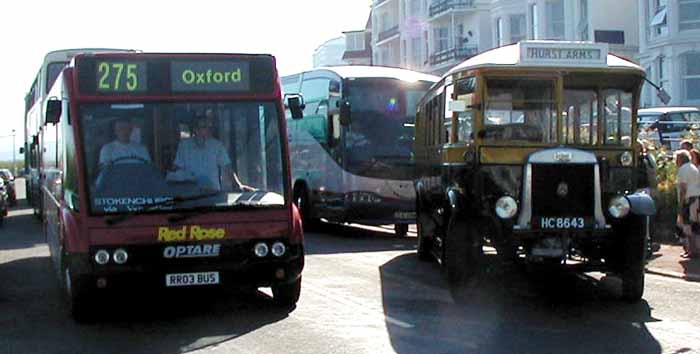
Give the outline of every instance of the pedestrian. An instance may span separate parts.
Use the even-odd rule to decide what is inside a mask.
[[[679,212],[678,211],[677,222],[681,228],[684,241],[684,247],[685,253],[681,256],[684,258],[694,258],[698,256],[697,243],[698,234],[700,231],[700,225],[698,217],[698,209],[700,206],[700,172],[696,166],[692,163],[691,153],[686,150],[680,150],[675,153],[677,169],[677,192]]]
[[[681,141],[680,145],[680,149],[682,150],[691,151],[693,148],[693,144],[691,140],[685,139]]]
[[[690,150],[693,165],[700,170],[700,150],[694,148]]]

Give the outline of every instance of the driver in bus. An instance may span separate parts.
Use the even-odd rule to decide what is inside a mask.
[[[104,145],[100,151],[98,165],[102,167],[115,163],[132,163],[136,162],[147,163],[151,162],[150,156],[147,150],[142,144],[132,141],[131,137],[134,126],[128,118],[119,118],[113,124],[113,128],[115,140]]]
[[[222,191],[221,177],[227,178],[242,191],[256,191],[251,187],[243,184],[232,168],[232,163],[224,144],[210,135],[213,127],[213,110],[207,110],[205,114],[196,115],[193,129],[194,137],[179,142],[175,159],[173,163],[178,174],[187,176],[191,180],[195,180],[201,187],[214,191]]]

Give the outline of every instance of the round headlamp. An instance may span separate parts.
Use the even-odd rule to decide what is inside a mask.
[[[617,196],[611,200],[609,206],[608,211],[612,217],[617,218],[622,218],[628,215],[631,209],[630,204],[627,198],[623,196]]]
[[[517,214],[518,208],[517,203],[514,198],[509,196],[505,196],[498,199],[495,206],[495,211],[499,218],[503,219],[507,219],[511,218]]]
[[[95,262],[100,265],[104,265],[108,263],[110,259],[110,254],[105,250],[100,250],[95,253],[94,258]]]
[[[269,248],[267,244],[260,242],[262,243],[257,243],[254,247],[254,253],[257,257],[261,258],[267,256],[269,252]]]
[[[271,249],[271,253],[276,257],[280,257],[285,254],[286,250],[286,249],[285,245],[281,242],[276,242],[272,245]]]
[[[633,156],[631,152],[627,151],[624,151],[620,156],[620,162],[622,166],[631,166],[633,162]]]
[[[124,264],[127,262],[128,258],[128,254],[125,250],[120,248],[115,251],[113,255],[114,262],[118,264]]]

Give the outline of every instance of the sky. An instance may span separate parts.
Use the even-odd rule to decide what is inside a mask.
[[[225,1],[203,0],[182,1],[176,0],[123,0],[115,2],[98,1],[66,0],[60,2],[44,1],[18,1],[7,3],[0,14],[0,43],[4,54],[0,58],[0,95],[3,105],[0,127],[0,161],[11,159],[12,144],[11,131],[16,130],[16,147],[23,146],[24,96],[29,89],[46,53],[52,50],[71,48],[113,48],[136,49],[148,52],[268,53],[276,56],[280,74],[285,75],[311,68],[313,51],[327,40],[341,36],[343,31],[364,29],[369,13],[371,0],[309,0],[289,1],[281,0]]]

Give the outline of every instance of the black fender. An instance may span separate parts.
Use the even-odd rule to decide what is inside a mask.
[[[466,203],[465,198],[461,191],[455,188],[449,188],[447,191],[447,200],[449,204],[449,211],[451,217],[464,216],[466,209]]]
[[[652,216],[656,214],[656,208],[655,203],[653,199],[649,194],[637,192],[633,194],[627,195],[626,198],[630,204],[630,210],[632,214],[646,216]]]

